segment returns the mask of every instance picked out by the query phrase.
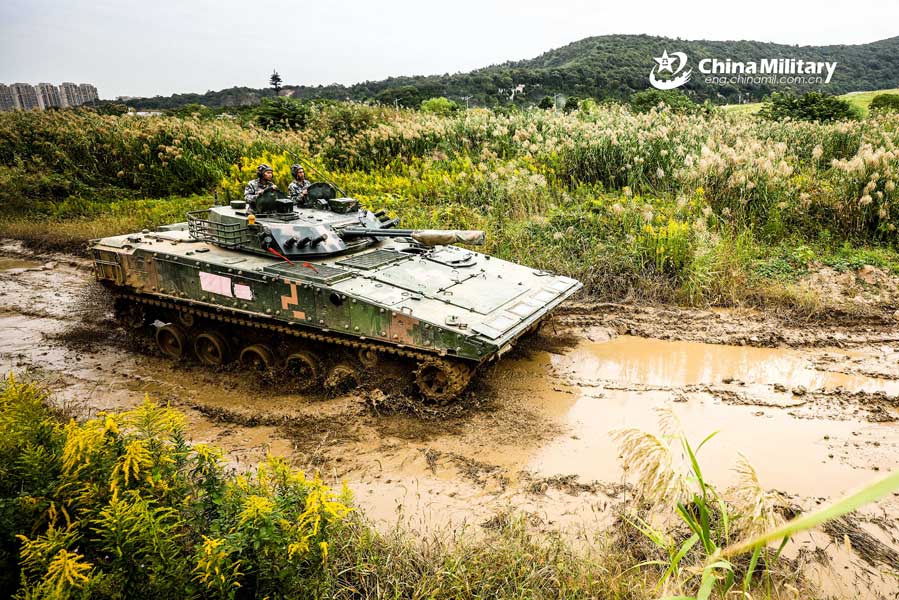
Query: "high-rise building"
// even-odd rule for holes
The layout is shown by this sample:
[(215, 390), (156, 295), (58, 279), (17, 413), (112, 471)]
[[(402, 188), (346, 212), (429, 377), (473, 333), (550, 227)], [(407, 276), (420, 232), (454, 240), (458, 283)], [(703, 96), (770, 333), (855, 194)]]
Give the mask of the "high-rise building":
[(83, 103), (80, 90), (77, 84), (70, 82), (63, 82), (60, 86), (60, 93), (61, 99), (67, 106), (72, 107), (78, 106)]
[(83, 83), (78, 86), (81, 93), (82, 99), (82, 103), (89, 103), (93, 101), (98, 100), (98, 92), (96, 87), (90, 84)]
[(44, 108), (40, 98), (34, 86), (26, 83), (14, 83), (11, 87), (12, 91), (18, 102), (20, 108), (24, 110), (29, 110), (36, 109), (40, 110)]
[(40, 83), (36, 86), (24, 83), (15, 83), (10, 85), (0, 84), (0, 111), (21, 109), (22, 110), (43, 109), (53, 107), (74, 107), (99, 100), (97, 88), (91, 84), (77, 84), (70, 82), (65, 82), (58, 86), (50, 83)]
[(62, 103), (59, 91), (56, 85), (48, 83), (39, 83), (36, 87), (39, 96), (44, 108), (55, 107), (61, 107)]
[(11, 111), (19, 108), (17, 100), (11, 88), (5, 84), (0, 84), (0, 111)]

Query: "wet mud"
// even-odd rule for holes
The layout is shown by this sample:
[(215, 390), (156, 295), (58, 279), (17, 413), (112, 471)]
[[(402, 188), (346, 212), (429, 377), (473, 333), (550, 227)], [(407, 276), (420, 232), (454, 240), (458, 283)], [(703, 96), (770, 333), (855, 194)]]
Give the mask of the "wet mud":
[[(718, 311), (588, 303), (572, 304), (498, 364), (487, 367), (461, 401), (445, 407), (422, 405), (388, 373), (362, 373), (360, 388), (338, 395), (292, 393), (282, 385), (233, 368), (213, 370), (189, 362), (173, 363), (161, 357), (151, 338), (134, 337), (115, 326), (106, 294), (95, 285), (89, 262), (66, 255), (36, 255), (14, 243), (0, 244), (0, 368), (41, 380), (54, 394), (55, 401), (82, 416), (134, 407), (147, 398), (179, 408), (187, 415), (189, 439), (219, 445), (233, 469), (250, 468), (268, 453), (287, 456), (294, 464), (352, 489), (356, 502), (378, 527), (402, 526), (423, 531), (482, 531), (510, 511), (526, 515), (535, 528), (581, 539), (614, 521), (613, 507), (629, 500), (629, 490), (610, 431), (631, 426), (656, 432), (656, 406), (671, 406), (688, 438), (697, 442), (713, 431), (721, 431), (698, 456), (708, 478), (722, 489), (734, 481), (733, 467), (741, 453), (755, 466), (764, 487), (778, 490), (805, 511), (899, 467), (899, 325), (881, 321), (798, 322), (748, 311)], [(837, 594), (847, 566), (864, 575), (882, 596), (896, 592), (895, 559), (899, 497), (894, 496), (801, 542), (809, 553), (824, 548), (818, 575)]]

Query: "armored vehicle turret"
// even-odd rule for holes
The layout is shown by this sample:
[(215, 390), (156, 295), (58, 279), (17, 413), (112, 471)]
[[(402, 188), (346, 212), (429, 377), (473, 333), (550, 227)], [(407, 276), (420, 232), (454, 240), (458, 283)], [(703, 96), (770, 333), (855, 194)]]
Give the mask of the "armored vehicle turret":
[(143, 328), (153, 323), (159, 351), (175, 360), (190, 356), (213, 367), (235, 360), (259, 370), (282, 370), (299, 388), (354, 380), (387, 355), (409, 361), (416, 385), (424, 398), (441, 402), (451, 400), (464, 390), (478, 366), (500, 357), (582, 286), (578, 281), (502, 260), (459, 246), (484, 244), (484, 232), (398, 229), (398, 219), (362, 208), (356, 200), (314, 192), (310, 207), (296, 207), (291, 200), (266, 193), (251, 211), (242, 200), (187, 214), (187, 221), (144, 232), (93, 240), (92, 249), (97, 278), (115, 294), (117, 316), (126, 327)]

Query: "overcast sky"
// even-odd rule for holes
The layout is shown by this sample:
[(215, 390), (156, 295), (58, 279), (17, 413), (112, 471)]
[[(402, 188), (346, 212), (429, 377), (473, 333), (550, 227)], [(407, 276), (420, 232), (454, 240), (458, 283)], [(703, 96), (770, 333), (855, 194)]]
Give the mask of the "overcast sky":
[(0, 82), (90, 82), (98, 86), (101, 98), (215, 90), (238, 85), (264, 87), (273, 68), (278, 70), (286, 84), (352, 83), (395, 75), (452, 73), (517, 59), (529, 58), (588, 36), (619, 33), (660, 35), (688, 39), (747, 39), (794, 44), (857, 44), (899, 35), (899, 3), (894, 0), (812, 1), (757, 0), (729, 5), (719, 0), (646, 2), (615, 0), (521, 0), (509, 3), (472, 0), (432, 3), (421, 0), (382, 0), (378, 1), (318, 0), (314, 2), (209, 0), (1, 0), (0, 17)]

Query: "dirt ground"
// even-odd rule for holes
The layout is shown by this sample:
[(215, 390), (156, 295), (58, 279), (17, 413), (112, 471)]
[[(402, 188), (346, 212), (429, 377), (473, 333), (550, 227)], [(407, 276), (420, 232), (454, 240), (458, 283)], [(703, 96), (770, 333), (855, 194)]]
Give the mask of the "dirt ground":
[[(754, 312), (570, 302), (540, 334), (485, 371), (460, 403), (444, 409), (420, 406), (373, 379), (357, 391), (337, 397), (292, 394), (235, 370), (214, 371), (191, 363), (174, 364), (159, 355), (150, 339), (135, 338), (115, 326), (105, 294), (94, 282), (90, 263), (68, 255), (35, 255), (14, 242), (0, 243), (0, 368), (28, 374), (49, 386), (57, 402), (83, 415), (135, 406), (146, 397), (177, 407), (188, 415), (190, 438), (222, 447), (233, 468), (250, 468), (267, 452), (287, 456), (298, 466), (351, 489), (357, 503), (377, 526), (386, 529), (398, 524), (421, 532), (479, 531), (508, 509), (527, 514), (535, 527), (585, 541), (612, 520), (611, 507), (627, 500), (628, 489), (609, 430), (632, 426), (656, 432), (655, 406), (671, 405), (692, 441), (721, 430), (699, 455), (707, 477), (722, 488), (735, 480), (733, 468), (740, 452), (756, 467), (764, 487), (781, 491), (798, 507), (813, 508), (899, 466), (899, 321), (839, 319), (810, 323)], [(797, 552), (819, 553), (822, 559), (816, 571), (824, 588), (837, 596), (854, 597), (860, 583), (880, 597), (898, 597), (899, 497), (895, 494), (875, 506), (794, 542)]]

